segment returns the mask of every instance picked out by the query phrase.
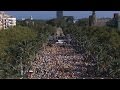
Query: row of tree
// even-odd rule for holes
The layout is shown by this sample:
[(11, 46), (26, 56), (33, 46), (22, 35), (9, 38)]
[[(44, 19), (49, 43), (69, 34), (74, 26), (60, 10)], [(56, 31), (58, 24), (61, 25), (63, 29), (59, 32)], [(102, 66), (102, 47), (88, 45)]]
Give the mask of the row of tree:
[(34, 60), (36, 53), (42, 49), (43, 49), (43, 44), (47, 42), (49, 35), (51, 35), (52, 34), (54, 29), (49, 25), (44, 24), (46, 23), (41, 23), (37, 21), (38, 22), (34, 22), (34, 24), (30, 23), (26, 25), (26, 22), (19, 22), (19, 23), (16, 27), (7, 29), (0, 32), (0, 78), (27, 78), (26, 73), (31, 67), (31, 61)]
[(71, 34), (76, 41), (77, 43), (77, 47), (75, 47), (78, 52), (82, 54), (83, 54), (84, 57), (86, 61), (87, 62), (96, 64), (93, 66), (91, 71), (89, 66), (87, 74), (85, 74), (85, 76), (90, 77), (103, 77), (120, 78), (120, 32), (115, 29), (116, 28), (106, 27), (83, 27), (76, 25), (70, 25), (64, 29), (64, 32), (67, 34)]
[(17, 27), (6, 29), (8, 30), (2, 30), (0, 33), (0, 78), (18, 78), (22, 77), (27, 78), (25, 73), (31, 68), (31, 61), (35, 59), (34, 58), (39, 49), (39, 52), (43, 47), (44, 43), (46, 43), (48, 39), (49, 36), (53, 34), (55, 30), (54, 26), (58, 26), (62, 27), (65, 35), (70, 34), (75, 41), (76, 45), (77, 44), (74, 48), (85, 57), (85, 62), (94, 63), (94, 65), (89, 67), (87, 73), (83, 76), (90, 77), (106, 77), (119, 78), (120, 76), (120, 32), (115, 29), (116, 28), (106, 27), (87, 27), (88, 21), (89, 20), (85, 19), (81, 21), (79, 21), (75, 24), (70, 22), (68, 23), (64, 20), (51, 20), (46, 23), (47, 22), (33, 21), (19, 21)]
[(48, 20), (48, 24), (50, 24), (54, 26), (58, 26), (62, 27), (65, 35), (69, 34), (72, 36), (73, 40), (73, 41), (71, 44), (73, 43), (75, 45), (74, 48), (75, 48), (77, 52), (81, 53), (84, 57), (85, 58), (85, 62), (94, 63), (94, 65), (92, 66), (88, 66), (88, 68), (87, 73), (83, 74), (84, 77), (101, 77), (116, 78), (120, 78), (120, 31), (118, 31), (116, 27), (117, 23), (113, 20), (111, 20), (108, 22), (107, 22), (106, 26), (102, 27), (92, 26), (94, 27), (89, 27), (88, 22), (89, 22), (88, 19), (82, 19), (78, 21), (75, 23), (68, 23), (64, 20), (62, 19), (60, 20), (54, 19), (49, 21)]

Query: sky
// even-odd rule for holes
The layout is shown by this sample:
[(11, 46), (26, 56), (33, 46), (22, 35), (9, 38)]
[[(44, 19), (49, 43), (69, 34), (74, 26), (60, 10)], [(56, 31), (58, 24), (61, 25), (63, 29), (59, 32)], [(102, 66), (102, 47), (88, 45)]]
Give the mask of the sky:
[[(34, 18), (32, 19), (51, 19), (56, 17), (56, 11), (5, 11), (6, 13), (13, 16), (17, 18), (17, 19), (28, 18), (31, 16)], [(64, 11), (64, 16), (74, 16), (76, 19), (89, 17), (90, 14), (91, 16), (91, 11)], [(107, 17), (113, 17), (113, 14), (116, 13), (120, 13), (120, 11), (96, 11), (96, 15), (98, 18)]]

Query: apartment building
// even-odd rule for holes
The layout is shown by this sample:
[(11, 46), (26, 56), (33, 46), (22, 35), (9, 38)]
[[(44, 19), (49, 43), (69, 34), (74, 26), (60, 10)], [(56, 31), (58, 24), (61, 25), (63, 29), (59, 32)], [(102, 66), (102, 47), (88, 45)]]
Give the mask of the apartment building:
[(3, 29), (7, 29), (7, 28), (16, 26), (16, 18), (12, 16), (5, 14), (5, 12), (0, 12), (0, 30)]

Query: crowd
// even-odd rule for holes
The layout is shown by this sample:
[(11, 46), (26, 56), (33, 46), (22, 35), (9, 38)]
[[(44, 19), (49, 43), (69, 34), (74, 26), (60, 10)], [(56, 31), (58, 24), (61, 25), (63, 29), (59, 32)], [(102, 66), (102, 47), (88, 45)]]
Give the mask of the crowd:
[(62, 47), (55, 45), (53, 45), (53, 47), (46, 46), (46, 47), (40, 54), (39, 52), (37, 56), (36, 54), (36, 61), (35, 59), (32, 63), (32, 66), (33, 70), (32, 79), (73, 79), (80, 78), (83, 73), (87, 71), (87, 68), (84, 66), (87, 65), (83, 62), (82, 62), (84, 58), (83, 59), (82, 55), (78, 54), (75, 53), (74, 49), (71, 48), (73, 47)]

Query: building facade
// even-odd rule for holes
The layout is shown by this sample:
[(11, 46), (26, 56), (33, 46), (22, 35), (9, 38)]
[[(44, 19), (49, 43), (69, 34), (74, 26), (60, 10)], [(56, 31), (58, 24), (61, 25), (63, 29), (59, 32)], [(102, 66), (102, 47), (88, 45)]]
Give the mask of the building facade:
[(113, 19), (117, 21), (119, 18), (119, 13), (114, 13)]
[(0, 30), (3, 29), (7, 29), (7, 28), (16, 26), (16, 18), (13, 17), (4, 13), (5, 12), (0, 12)]
[[(101, 27), (102, 26), (106, 26), (107, 22), (111, 20), (110, 18), (97, 18), (94, 10), (92, 13), (93, 14), (89, 16), (89, 26), (97, 26)], [(118, 20), (118, 14), (114, 14), (115, 21), (117, 18)]]
[(116, 25), (118, 29), (119, 31), (120, 29), (120, 14), (118, 13), (114, 13), (114, 15), (113, 19), (115, 24), (118, 24)]
[(89, 16), (89, 26), (95, 26), (95, 25), (97, 21), (96, 15), (95, 11), (92, 11), (92, 15)]

